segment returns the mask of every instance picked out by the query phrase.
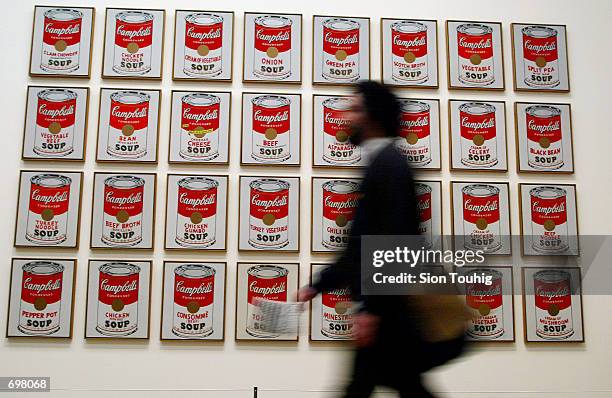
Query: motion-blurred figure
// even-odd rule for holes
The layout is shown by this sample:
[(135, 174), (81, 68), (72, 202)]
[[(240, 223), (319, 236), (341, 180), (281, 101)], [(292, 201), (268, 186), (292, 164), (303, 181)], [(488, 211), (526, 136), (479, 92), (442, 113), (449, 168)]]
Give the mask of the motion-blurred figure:
[(312, 286), (301, 288), (298, 294), (298, 301), (308, 301), (322, 291), (350, 286), (354, 300), (361, 308), (354, 318), (353, 339), (357, 347), (355, 354), (351, 380), (346, 388), (344, 396), (348, 398), (369, 397), (377, 384), (397, 389), (401, 397), (433, 397), (422, 385), (421, 373), (458, 355), (463, 344), (463, 330), (460, 322), (451, 332), (444, 326), (436, 331), (423, 321), (423, 314), (440, 308), (440, 303), (430, 303), (431, 297), (423, 296), (377, 296), (360, 294), (361, 267), (360, 254), (361, 235), (419, 235), (419, 221), (412, 173), (405, 157), (396, 147), (395, 141), (399, 133), (400, 106), (394, 94), (383, 85), (369, 80), (357, 84), (350, 115), (351, 123), (351, 141), (360, 147), (369, 164), (365, 170), (360, 190), (362, 195), (355, 213), (347, 247), (334, 264), (324, 269)]

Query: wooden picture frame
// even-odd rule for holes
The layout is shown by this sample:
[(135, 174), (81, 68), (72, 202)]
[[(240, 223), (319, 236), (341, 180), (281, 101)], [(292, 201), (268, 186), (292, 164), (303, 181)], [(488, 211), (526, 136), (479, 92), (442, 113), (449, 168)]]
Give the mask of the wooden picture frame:
[[(381, 18), (380, 25), (381, 42), (380, 47), (382, 73), (381, 82), (386, 85), (398, 88), (412, 88), (435, 89), (439, 87), (438, 33), (437, 20), (419, 19)], [(393, 38), (398, 37), (399, 42), (395, 43)]]
[[(582, 279), (580, 267), (562, 267), (522, 267), (523, 325), (525, 342), (529, 344), (534, 343), (561, 343), (568, 344), (585, 342), (584, 333), (584, 327), (582, 291)], [(547, 291), (550, 295), (546, 295)]]
[[(90, 249), (100, 249), (115, 250), (119, 248), (123, 250), (154, 250), (154, 244), (157, 173), (94, 172), (93, 185), (93, 199), (90, 234)], [(104, 209), (107, 200), (109, 204), (109, 208), (114, 214), (106, 213)]]
[[(173, 81), (204, 81), (231, 82), (233, 77), (234, 29), (234, 11), (213, 11), (176, 9), (175, 14), (175, 21), (173, 55)], [(191, 37), (189, 50), (185, 44), (187, 37)], [(193, 29), (194, 36), (189, 36), (188, 29)], [(214, 32), (219, 29), (220, 35)], [(205, 57), (212, 58), (208, 61)], [(215, 59), (220, 56), (220, 60)]]
[[(34, 258), (12, 257), (11, 263), (6, 330), (6, 337), (32, 339), (40, 338), (49, 339), (72, 339), (74, 312), (74, 298), (76, 282), (77, 264), (77, 259), (55, 258)], [(30, 283), (31, 287), (27, 293), (22, 292), (25, 285), (23, 279), (25, 275), (34, 281)]]
[(480, 90), (493, 91), (505, 91), (505, 85), (502, 28), (502, 22), (446, 20), (447, 75), (448, 89)]
[(67, 171), (48, 172), (47, 170), (20, 170), (14, 234), (14, 247), (18, 248), (27, 247), (40, 247), (62, 249), (78, 249), (80, 240), (80, 226), (82, 202), (83, 172)]
[[(90, 259), (88, 265), (87, 287), (84, 335), (85, 339), (138, 340), (148, 340), (150, 335), (151, 283), (153, 270), (152, 261), (144, 260)], [(101, 300), (100, 293), (103, 289), (105, 293)]]
[[(225, 251), (227, 247), (227, 227), (229, 179), (228, 175), (177, 174), (169, 173), (167, 179), (164, 242), (165, 250), (216, 251)], [(208, 202), (212, 197), (213, 204)], [(181, 230), (183, 235), (178, 234)], [(173, 210), (169, 207), (173, 206)]]
[[(29, 67), (29, 76), (34, 77), (46, 77), (79, 78), (90, 79), (95, 17), (95, 7), (86, 7), (42, 5), (34, 5)], [(49, 30), (42, 27), (49, 26)]]
[[(160, 339), (163, 343), (167, 341), (180, 342), (224, 342), (225, 334), (227, 276), (227, 262), (221, 262), (164, 261), (163, 266), (162, 293), (162, 304), (160, 328)], [(177, 276), (183, 279), (177, 282)], [(213, 286), (212, 292), (210, 288), (211, 281)], [(180, 295), (177, 302), (176, 294)]]
[(158, 154), (162, 96), (161, 89), (136, 89), (106, 88), (102, 87), (100, 91), (97, 137), (96, 156), (96, 162), (123, 163), (157, 163)]
[(34, 161), (45, 160), (75, 162), (84, 162), (87, 144), (86, 139), (88, 126), (89, 106), (89, 87), (28, 86), (27, 91), (21, 156), (22, 160)]
[(254, 12), (244, 12), (244, 26), (242, 78), (242, 83), (265, 83), (302, 84), (302, 44), (303, 34), (302, 22), (303, 18), (302, 14)]
[[(513, 74), (514, 91), (546, 92), (553, 92), (566, 93), (570, 91), (569, 63), (567, 40), (567, 25), (522, 23), (511, 23)], [(536, 42), (530, 50), (524, 47), (524, 36)], [(525, 53), (529, 53), (530, 60), (525, 59)], [(531, 75), (526, 77), (526, 71), (530, 71)]]
[(284, 93), (280, 94), (270, 93), (242, 92), (241, 140), (240, 151), (241, 155), (240, 166), (294, 166), (299, 167), (301, 162), (302, 122), (302, 99), (301, 94)]
[[(165, 9), (120, 8), (108, 7), (105, 14), (105, 24), (102, 66), (102, 78), (109, 79), (154, 80), (161, 80), (163, 75), (163, 61), (165, 29)], [(121, 40), (122, 45), (116, 44), (117, 26), (117, 19), (122, 23), (121, 36), (126, 38)]]

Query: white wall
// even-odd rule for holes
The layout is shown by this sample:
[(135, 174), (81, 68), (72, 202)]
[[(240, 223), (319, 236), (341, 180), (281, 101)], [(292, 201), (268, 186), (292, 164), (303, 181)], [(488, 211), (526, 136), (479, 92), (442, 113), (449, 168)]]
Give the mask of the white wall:
[[(165, 164), (171, 88), (229, 89), (233, 90), (232, 125), (233, 143), (239, 138), (243, 10), (304, 13), (304, 82), (301, 87), (268, 87), (249, 85), (248, 90), (303, 92), (303, 163), (299, 171), (302, 177), (301, 254), (281, 256), (302, 262), (302, 281), (307, 280), (309, 254), (310, 163), (311, 93), (335, 93), (338, 89), (310, 87), (312, 14), (372, 16), (372, 77), (380, 77), (379, 40), (379, 17), (429, 18), (438, 20), (441, 89), (406, 93), (419, 97), (436, 97), (441, 99), (442, 126), (446, 126), (447, 98), (480, 97), (508, 102), (509, 173), (490, 177), (511, 183), (513, 232), (518, 232), (517, 178), (515, 167), (512, 101), (522, 100), (572, 102), (576, 173), (568, 176), (521, 176), (520, 181), (541, 181), (574, 182), (578, 184), (580, 232), (584, 234), (611, 234), (609, 204), (612, 191), (609, 182), (612, 167), (610, 129), (610, 65), (612, 58), (610, 19), (612, 9), (609, 0), (577, 1), (566, 0), (548, 1), (509, 0), (505, 1), (445, 0), (415, 1), (289, 1), (265, 0), (258, 2), (227, 0), (222, 2), (142, 0), (121, 1), (53, 0), (49, 4), (92, 5), (96, 7), (92, 78), (88, 81), (35, 79), (27, 77), (33, 1), (4, 1), (0, 26), (2, 93), (0, 100), (2, 135), (0, 142), (0, 166), (2, 170), (0, 201), (4, 216), (0, 221), (0, 256), (5, 259), (0, 271), (0, 376), (52, 376), (53, 396), (96, 397), (249, 397), (253, 385), (260, 386), (264, 398), (329, 396), (322, 391), (336, 389), (346, 351), (337, 347), (309, 344), (305, 328), (298, 344), (238, 344), (234, 342), (235, 261), (240, 260), (275, 260), (278, 256), (237, 255), (236, 233), (239, 160), (238, 146), (234, 145), (230, 167), (215, 167), (214, 172), (230, 172), (229, 210), (228, 275), (226, 341), (222, 344), (161, 344), (158, 338), (161, 307), (161, 268), (163, 259), (196, 259), (225, 260), (225, 254), (204, 255), (165, 253), (162, 248), (166, 172), (189, 172), (197, 169)], [(88, 248), (93, 170), (122, 170), (126, 166), (96, 165), (94, 158), (99, 86), (157, 87), (159, 83), (101, 81), (100, 74), (105, 6), (167, 9), (160, 150), (156, 243), (155, 252), (129, 255), (128, 258), (154, 258), (151, 325), (151, 341), (142, 343), (92, 342), (83, 339), (87, 259), (122, 256), (114, 253), (92, 253)], [(81, 228), (82, 242), (79, 251), (46, 251), (61, 257), (79, 256), (73, 340), (66, 342), (36, 342), (4, 339), (10, 256), (39, 256), (41, 251), (12, 248), (18, 169), (37, 168), (80, 170), (81, 165), (25, 163), (20, 158), (26, 88), (27, 84), (88, 85), (92, 88)], [(584, 300), (585, 344), (526, 346), (522, 341), (522, 313), (520, 296), (515, 301), (517, 343), (479, 346), (474, 354), (432, 376), (437, 390), (450, 392), (452, 397), (612, 397), (611, 297), (585, 296)], [(190, 83), (173, 84), (171, 77), (174, 8), (235, 10), (236, 14), (234, 83), (198, 85)], [(506, 79), (506, 92), (480, 94), (447, 91), (443, 25), (446, 19), (502, 21)], [(528, 22), (568, 24), (571, 94), (517, 94), (512, 91), (510, 22)], [(444, 229), (450, 232), (450, 217), (448, 180), (472, 177), (464, 173), (451, 174), (448, 169), (448, 144), (442, 140), (443, 172), (429, 175), (444, 178)], [(155, 166), (128, 166), (135, 170), (155, 171)], [(250, 167), (249, 173), (266, 173)], [(334, 175), (321, 171), (318, 175)]]

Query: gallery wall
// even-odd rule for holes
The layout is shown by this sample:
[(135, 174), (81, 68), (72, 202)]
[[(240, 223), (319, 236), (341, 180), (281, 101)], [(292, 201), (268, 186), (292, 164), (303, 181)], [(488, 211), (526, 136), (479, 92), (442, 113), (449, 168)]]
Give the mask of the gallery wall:
[[(235, 342), (236, 262), (300, 262), (300, 284), (309, 280), (310, 263), (331, 261), (333, 255), (311, 253), (311, 177), (356, 177), (359, 172), (348, 170), (311, 169), (313, 95), (350, 94), (349, 88), (313, 86), (311, 80), (313, 14), (371, 17), (371, 76), (380, 79), (380, 17), (436, 19), (438, 24), (439, 89), (398, 90), (403, 96), (440, 99), (441, 171), (421, 171), (419, 178), (442, 181), (442, 208), (443, 232), (451, 232), (450, 181), (476, 181), (484, 178), (478, 174), (449, 169), (448, 100), (480, 99), (506, 102), (508, 171), (493, 173), (485, 179), (509, 184), (511, 232), (519, 234), (518, 183), (576, 184), (580, 234), (585, 235), (610, 234), (610, 226), (604, 221), (611, 192), (606, 176), (612, 166), (609, 155), (610, 139), (605, 123), (611, 104), (605, 91), (609, 82), (610, 44), (601, 39), (610, 35), (605, 17), (612, 10), (605, 0), (593, 1), (576, 13), (575, 2), (537, 3), (522, 1), (498, 3), (440, 1), (409, 5), (400, 1), (343, 4), (320, 1), (296, 4), (271, 1), (256, 5), (232, 0), (216, 5), (182, 1), (173, 3), (134, 1), (130, 3), (94, 1), (50, 3), (96, 7), (90, 80), (35, 78), (28, 75), (34, 1), (10, 5), (10, 16), (2, 27), (4, 63), (1, 67), (4, 95), (0, 98), (5, 130), (1, 151), (4, 187), (0, 195), (5, 214), (2, 223), (2, 253), (5, 260), (0, 272), (0, 330), (6, 329), (10, 257), (33, 257), (78, 258), (72, 340), (59, 341), (0, 338), (0, 376), (52, 376), (53, 396), (179, 396), (248, 397), (258, 385), (261, 397), (328, 397), (337, 387), (350, 353), (341, 344), (308, 342), (308, 317), (303, 317), (298, 342)], [(445, 391), (454, 397), (487, 397), (498, 393), (511, 397), (600, 397), (612, 395), (612, 385), (607, 375), (612, 354), (608, 339), (612, 325), (609, 315), (610, 297), (583, 296), (584, 343), (530, 345), (523, 342), (522, 297), (517, 295), (514, 301), (516, 341), (498, 344), (482, 343), (454, 366), (436, 371), (430, 378), (435, 390)], [(151, 329), (149, 341), (101, 341), (84, 339), (87, 286), (87, 264), (90, 259), (152, 260)], [(227, 261), (225, 340), (221, 342), (159, 342), (159, 328), (162, 309), (162, 261)], [(19, 170), (84, 171), (81, 224), (81, 244), (78, 249), (13, 248)], [(135, 173), (157, 173), (155, 250), (139, 252), (94, 251), (89, 248), (94, 172), (128, 171)], [(89, 86), (90, 96), (85, 164), (22, 161), (21, 157), (23, 128), (27, 85)], [(199, 253), (164, 250), (166, 174), (228, 174), (227, 251)], [(238, 253), (239, 175), (271, 175), (300, 176), (300, 249), (299, 253)], [(161, 89), (159, 164), (112, 164), (96, 162), (96, 139), (100, 87)], [(169, 164), (166, 159), (169, 143), (171, 90), (232, 91), (230, 165), (201, 166)], [(288, 170), (280, 166), (260, 167), (240, 164), (241, 92), (301, 93), (302, 107), (301, 165)], [(162, 81), (115, 81), (101, 78), (105, 7), (165, 8), (166, 12)], [(233, 82), (210, 83), (172, 81), (172, 52), (175, 9), (221, 9), (235, 12)], [(300, 85), (277, 84), (273, 86), (242, 82), (243, 14), (249, 11), (302, 14), (302, 81)], [(571, 103), (575, 173), (564, 175), (518, 175), (516, 166), (513, 106), (514, 101)], [(447, 89), (445, 45), (445, 20), (500, 21), (504, 51), (505, 91), (471, 92)], [(528, 22), (566, 25), (571, 92), (567, 93), (513, 92), (510, 23)], [(549, 260), (530, 259), (528, 264), (536, 266)]]

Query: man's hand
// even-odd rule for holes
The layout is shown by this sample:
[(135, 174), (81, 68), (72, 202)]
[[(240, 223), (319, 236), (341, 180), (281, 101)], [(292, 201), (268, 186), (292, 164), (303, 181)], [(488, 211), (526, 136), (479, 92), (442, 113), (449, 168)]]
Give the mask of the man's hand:
[(312, 287), (308, 286), (300, 288), (297, 294), (297, 301), (300, 302), (304, 302), (312, 300), (318, 293), (318, 291)]
[(352, 337), (358, 347), (366, 347), (372, 345), (376, 339), (378, 332), (378, 328), (380, 320), (378, 316), (370, 314), (366, 312), (362, 312), (354, 315), (353, 320), (353, 328)]

